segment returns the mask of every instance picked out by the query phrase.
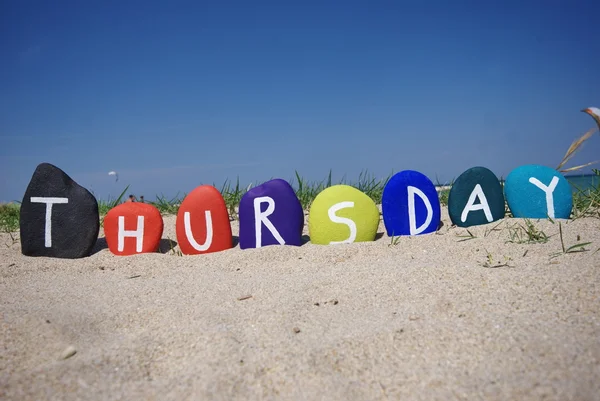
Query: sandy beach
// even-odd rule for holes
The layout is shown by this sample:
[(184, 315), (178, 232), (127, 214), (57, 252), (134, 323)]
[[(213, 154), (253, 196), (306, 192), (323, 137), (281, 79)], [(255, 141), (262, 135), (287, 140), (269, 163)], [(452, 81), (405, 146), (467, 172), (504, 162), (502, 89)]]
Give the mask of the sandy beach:
[[(562, 223), (565, 246), (592, 241), (585, 252), (552, 255), (562, 250), (558, 222), (535, 221), (535, 226), (551, 237), (543, 244), (508, 243), (522, 219), (509, 219), (468, 229), (475, 238), (465, 240), (465, 228), (452, 227), (444, 207), (442, 228), (435, 234), (400, 238), (395, 246), (380, 223), (380, 237), (375, 242), (325, 246), (308, 243), (300, 247), (272, 246), (249, 250), (234, 249), (209, 255), (176, 256), (165, 241), (164, 252), (123, 257), (111, 254), (101, 239), (93, 256), (75, 260), (24, 257), (21, 253), (17, 233), (0, 235), (0, 400), (259, 400), (278, 399), (309, 400), (598, 400), (600, 392), (600, 250), (600, 220), (591, 217)], [(175, 239), (175, 216), (166, 216), (163, 238)], [(238, 231), (237, 222), (231, 222), (235, 235)]]

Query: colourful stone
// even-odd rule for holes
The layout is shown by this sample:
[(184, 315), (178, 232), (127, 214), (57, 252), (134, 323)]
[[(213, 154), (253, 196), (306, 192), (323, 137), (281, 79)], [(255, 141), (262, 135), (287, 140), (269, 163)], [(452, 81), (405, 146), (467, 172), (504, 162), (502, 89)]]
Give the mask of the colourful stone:
[(385, 186), (382, 197), (382, 211), (384, 224), (388, 236), (417, 235), (435, 232), (439, 226), (441, 215), (441, 209), (438, 194), (434, 185), (429, 178), (419, 172), (411, 170), (405, 170), (394, 175)]
[(455, 180), (449, 193), (448, 202), (448, 212), (452, 223), (460, 227), (466, 227), (487, 224), (497, 220), (502, 219), (505, 215), (505, 201), (502, 187), (498, 179), (494, 173), (485, 167), (474, 167), (465, 171)]
[(511, 171), (505, 180), (504, 191), (509, 208), (514, 217), (521, 218), (553, 218), (566, 219), (570, 217), (572, 206), (572, 189), (566, 178), (558, 171), (546, 166), (532, 164), (518, 167)]
[(98, 204), (96, 199), (89, 191), (78, 184), (59, 168), (49, 163), (40, 163), (34, 172), (23, 197), (20, 209), (20, 238), (22, 254), (28, 256), (41, 256), (73, 259), (89, 256), (97, 240), (100, 226)]
[(162, 217), (158, 209), (154, 206), (150, 204), (137, 202), (127, 202), (119, 205), (111, 209), (106, 215), (104, 221), (104, 229), (106, 241), (109, 249), (114, 255), (131, 255), (145, 253), (156, 252), (159, 247), (164, 225)]
[(239, 222), (240, 226), (239, 241), (241, 249), (256, 248), (271, 245), (289, 245), (300, 246), (302, 242), (302, 232), (304, 224), (304, 214), (301, 204), (296, 195), (294, 190), (288, 182), (282, 179), (273, 179), (248, 191), (241, 199), (239, 207)]
[(360, 190), (347, 185), (335, 185), (325, 189), (316, 196), (311, 205), (309, 215), (309, 231), (311, 243), (324, 245), (333, 244), (374, 241), (379, 223), (380, 217), (379, 211), (374, 201)]
[(228, 211), (222, 195), (216, 188), (210, 185), (202, 185), (197, 187), (186, 196), (179, 208), (176, 221), (176, 230), (177, 240), (182, 254), (201, 254), (222, 251), (233, 247), (233, 240)]

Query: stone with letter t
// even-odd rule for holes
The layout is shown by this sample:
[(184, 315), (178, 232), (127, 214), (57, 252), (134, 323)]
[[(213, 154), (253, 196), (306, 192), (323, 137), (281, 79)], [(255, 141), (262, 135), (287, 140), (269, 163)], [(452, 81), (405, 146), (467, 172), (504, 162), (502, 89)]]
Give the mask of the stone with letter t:
[(294, 190), (288, 182), (282, 179), (273, 179), (248, 191), (241, 199), (239, 207), (239, 243), (241, 249), (252, 248), (258, 248), (269, 245), (289, 245), (300, 246), (302, 242), (302, 232), (304, 224), (304, 213), (300, 202), (296, 195)]
[(34, 172), (23, 197), (20, 210), (20, 235), (22, 254), (29, 256), (41, 256), (73, 259), (89, 256), (98, 238), (100, 224), (97, 200), (89, 191), (78, 184), (62, 170), (50, 163), (40, 163)]

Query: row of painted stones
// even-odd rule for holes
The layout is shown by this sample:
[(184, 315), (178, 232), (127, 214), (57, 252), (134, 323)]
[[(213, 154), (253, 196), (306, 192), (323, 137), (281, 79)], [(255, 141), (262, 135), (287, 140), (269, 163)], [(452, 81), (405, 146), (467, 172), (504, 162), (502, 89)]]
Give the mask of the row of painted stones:
[[(21, 208), (21, 241), (23, 254), (31, 256), (46, 256), (70, 258), (84, 257), (91, 253), (99, 233), (98, 205), (95, 198), (57, 167), (44, 163), (38, 166), (26, 191)], [(465, 227), (490, 223), (505, 216), (505, 199), (514, 217), (543, 218), (569, 218), (572, 206), (571, 188), (566, 179), (556, 170), (541, 165), (527, 165), (516, 168), (508, 175), (503, 188), (495, 174), (485, 167), (474, 167), (462, 173), (451, 187), (448, 203), (449, 216), (454, 224)], [(242, 198), (239, 207), (239, 244), (241, 249), (256, 248), (271, 245), (301, 245), (305, 217), (299, 200), (290, 184), (283, 179), (274, 179), (249, 190)], [(310, 240), (312, 244), (339, 244), (375, 240), (380, 219), (379, 211), (374, 201), (358, 189), (345, 185), (334, 185), (320, 192), (310, 206), (308, 224)], [(383, 223), (389, 236), (417, 235), (435, 232), (440, 225), (441, 211), (438, 193), (432, 181), (418, 171), (406, 170), (393, 176), (384, 188), (382, 199)], [(226, 250), (234, 246), (229, 214), (222, 195), (211, 185), (201, 185), (188, 194), (180, 206), (176, 221), (177, 241), (183, 254), (199, 254)], [(164, 223), (159, 210), (150, 204), (132, 202), (119, 205), (110, 210), (104, 219), (104, 233), (109, 250), (116, 255), (129, 255), (157, 251), (163, 233)]]

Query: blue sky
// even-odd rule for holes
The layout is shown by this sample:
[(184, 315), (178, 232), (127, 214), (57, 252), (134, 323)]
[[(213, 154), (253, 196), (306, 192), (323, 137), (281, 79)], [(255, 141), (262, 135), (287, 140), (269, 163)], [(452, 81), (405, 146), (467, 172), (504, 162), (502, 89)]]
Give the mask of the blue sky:
[[(239, 178), (243, 186), (277, 177), (291, 180), (296, 169), (310, 181), (324, 179), (331, 168), (334, 178), (356, 179), (363, 169), (379, 177), (406, 169), (418, 170), (436, 181), (452, 180), (469, 167), (484, 165), (501, 177), (522, 164), (536, 163), (555, 167), (572, 141), (595, 124), (581, 109), (590, 106), (600, 107), (600, 3), (591, 1), (482, 2), (478, 1), (187, 1), (53, 1), (3, 1), (0, 11), (0, 201), (21, 200), (34, 168), (43, 161), (55, 164), (102, 200), (116, 195), (129, 183), (131, 192), (151, 199), (160, 194), (169, 197), (191, 191), (197, 185)], [(596, 160), (600, 152), (600, 135), (596, 134), (570, 165)], [(119, 172), (119, 183), (106, 174), (113, 169)]]

